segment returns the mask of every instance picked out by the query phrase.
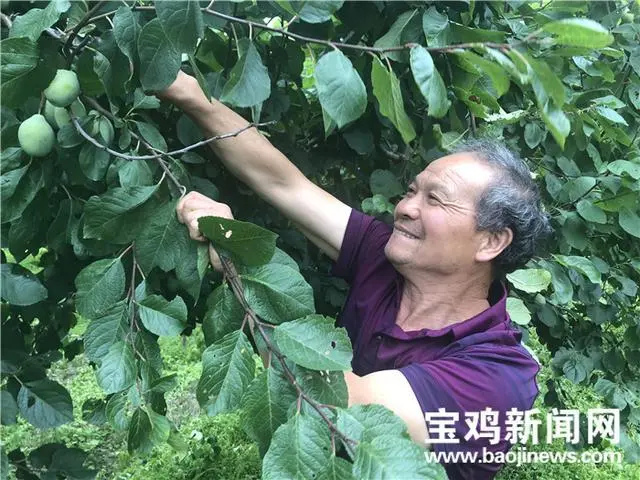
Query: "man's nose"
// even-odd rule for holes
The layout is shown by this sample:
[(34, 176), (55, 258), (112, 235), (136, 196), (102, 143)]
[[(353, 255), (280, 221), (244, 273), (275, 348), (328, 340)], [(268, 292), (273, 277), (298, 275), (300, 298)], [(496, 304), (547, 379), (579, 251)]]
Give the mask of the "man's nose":
[(414, 196), (411, 198), (406, 198), (402, 200), (397, 204), (396, 209), (396, 218), (405, 218), (414, 220), (419, 218), (419, 208), (417, 200)]

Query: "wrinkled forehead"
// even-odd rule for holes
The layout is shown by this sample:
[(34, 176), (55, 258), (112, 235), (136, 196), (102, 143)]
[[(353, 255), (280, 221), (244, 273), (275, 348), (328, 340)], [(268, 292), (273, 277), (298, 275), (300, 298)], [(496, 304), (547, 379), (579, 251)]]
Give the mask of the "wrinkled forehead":
[(432, 187), (438, 187), (450, 193), (463, 193), (470, 194), (475, 193), (477, 197), (487, 186), (491, 182), (495, 175), (494, 169), (485, 162), (477, 158), (473, 153), (463, 152), (439, 158), (428, 165), (416, 178), (416, 182), (420, 184), (425, 184)]

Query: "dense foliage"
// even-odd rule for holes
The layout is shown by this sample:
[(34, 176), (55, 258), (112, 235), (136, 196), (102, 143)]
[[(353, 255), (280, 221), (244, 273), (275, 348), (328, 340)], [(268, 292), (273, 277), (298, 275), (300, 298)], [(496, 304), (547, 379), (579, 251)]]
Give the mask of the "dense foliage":
[[(346, 388), (340, 372), (350, 367), (351, 348), (345, 332), (332, 326), (346, 286), (328, 275), (329, 263), (284, 219), (231, 177), (199, 142), (203, 137), (189, 118), (152, 95), (172, 83), (180, 67), (196, 75), (203, 89), (251, 119), (308, 177), (353, 206), (386, 219), (407, 182), (431, 160), (449, 151), (465, 137), (484, 136), (502, 140), (525, 157), (538, 180), (556, 231), (547, 256), (508, 276), (511, 291), (509, 311), (525, 333), (532, 328), (552, 352), (556, 375), (593, 388), (623, 414), (622, 446), (629, 461), (638, 461), (640, 326), (638, 322), (640, 152), (638, 145), (640, 95), (640, 8), (637, 2), (361, 2), (126, 2), (4, 2), (0, 60), (2, 111), (2, 424), (12, 424), (19, 415), (40, 429), (53, 428), (72, 420), (73, 399), (62, 385), (46, 376), (53, 361), (83, 353), (93, 364), (104, 396), (83, 403), (85, 419), (127, 431), (129, 451), (144, 454), (165, 441), (179, 449), (182, 441), (166, 415), (165, 396), (177, 382), (160, 354), (157, 337), (185, 335), (202, 328), (207, 346), (202, 355), (202, 375), (194, 395), (207, 415), (240, 409), (244, 427), (263, 455), (263, 478), (369, 478), (384, 471), (391, 476), (441, 478), (441, 467), (427, 464), (397, 418), (379, 406), (346, 408)], [(226, 259), (224, 277), (207, 269), (207, 247), (193, 243), (173, 212), (179, 195), (192, 188), (231, 205), (236, 217), (251, 223), (205, 219), (200, 227)], [(49, 443), (26, 457), (18, 450), (2, 453), (2, 461), (16, 464), (26, 479), (28, 470), (84, 478), (93, 474), (82, 467), (84, 452)], [(40, 112), (55, 131), (53, 151), (20, 138), (19, 125)], [(59, 70), (75, 71), (82, 94), (80, 98), (47, 89)], [(544, 402), (559, 408), (571, 401), (552, 379)], [(256, 373), (254, 352), (270, 352), (272, 367)], [(90, 320), (82, 340), (67, 335), (80, 317)], [(38, 268), (29, 270), (19, 263), (40, 253)]]

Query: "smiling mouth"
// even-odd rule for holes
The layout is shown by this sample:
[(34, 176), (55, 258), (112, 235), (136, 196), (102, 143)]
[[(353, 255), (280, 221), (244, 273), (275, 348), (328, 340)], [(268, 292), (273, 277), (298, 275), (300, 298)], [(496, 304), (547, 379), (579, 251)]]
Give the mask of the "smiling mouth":
[(410, 239), (418, 239), (420, 238), (403, 230), (401, 230), (396, 227), (395, 229), (394, 227), (394, 232), (399, 235)]

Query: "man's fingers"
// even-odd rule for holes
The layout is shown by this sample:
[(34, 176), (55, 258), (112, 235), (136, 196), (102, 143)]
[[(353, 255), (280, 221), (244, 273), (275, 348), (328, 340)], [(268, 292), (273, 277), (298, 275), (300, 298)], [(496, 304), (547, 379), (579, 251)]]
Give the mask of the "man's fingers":
[(183, 197), (178, 203), (176, 207), (176, 212), (178, 220), (182, 223), (188, 223), (195, 212), (205, 212), (202, 216), (218, 216), (228, 218), (234, 218), (228, 205), (213, 200), (197, 192), (193, 191)]
[(198, 241), (205, 241), (206, 239), (201, 233), (199, 230), (199, 225), (198, 218), (194, 218), (187, 224), (188, 228), (189, 234), (192, 239)]
[(211, 264), (214, 270), (219, 271), (219, 272), (223, 271), (222, 263), (221, 263), (219, 255), (216, 252), (212, 245), (209, 245), (209, 255)]

